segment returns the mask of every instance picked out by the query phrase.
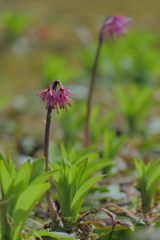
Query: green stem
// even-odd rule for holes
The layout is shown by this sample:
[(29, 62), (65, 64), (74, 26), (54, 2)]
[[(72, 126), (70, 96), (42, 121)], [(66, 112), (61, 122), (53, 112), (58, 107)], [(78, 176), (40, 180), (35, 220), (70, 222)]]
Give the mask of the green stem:
[(94, 89), (96, 75), (98, 62), (99, 58), (100, 51), (102, 44), (102, 39), (103, 41), (102, 34), (100, 34), (100, 36), (97, 50), (95, 59), (92, 72), (89, 91), (87, 102), (87, 113), (86, 117), (85, 134), (85, 144), (87, 147), (90, 143), (90, 133), (89, 128), (91, 112), (92, 104), (93, 89)]
[[(47, 112), (46, 123), (45, 131), (44, 144), (44, 151), (45, 163), (45, 167), (47, 173), (49, 170), (49, 149), (50, 133), (51, 120), (52, 114), (52, 107), (49, 107)], [(45, 193), (48, 204), (50, 215), (50, 216), (52, 223), (52, 227), (54, 230), (55, 225), (55, 221), (57, 214), (56, 208), (52, 196), (51, 188)], [(47, 179), (49, 180), (47, 181), (51, 183), (51, 179)]]

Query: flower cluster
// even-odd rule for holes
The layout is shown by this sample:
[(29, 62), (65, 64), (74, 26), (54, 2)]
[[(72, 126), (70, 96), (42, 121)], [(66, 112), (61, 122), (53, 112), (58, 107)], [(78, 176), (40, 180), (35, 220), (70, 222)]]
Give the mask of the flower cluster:
[[(71, 101), (73, 102), (70, 97), (73, 96), (68, 90), (68, 88), (66, 88), (60, 83), (58, 79), (57, 79), (52, 82), (53, 85), (49, 85), (46, 90), (42, 90), (41, 89), (42, 93), (35, 95), (41, 97), (43, 101), (47, 101), (46, 108), (48, 109), (50, 106), (52, 109), (56, 109), (56, 110), (58, 114), (58, 105), (61, 108), (65, 109), (67, 112), (66, 102), (70, 107), (71, 105)], [(57, 90), (57, 86), (59, 86), (58, 88)]]
[(104, 22), (102, 26), (101, 33), (102, 33), (102, 37), (109, 35), (112, 39), (114, 35), (114, 34), (118, 36), (120, 36), (127, 32), (126, 28), (125, 28), (128, 24), (128, 22), (132, 21), (132, 19), (125, 16), (115, 15), (111, 15), (113, 16), (108, 17)]

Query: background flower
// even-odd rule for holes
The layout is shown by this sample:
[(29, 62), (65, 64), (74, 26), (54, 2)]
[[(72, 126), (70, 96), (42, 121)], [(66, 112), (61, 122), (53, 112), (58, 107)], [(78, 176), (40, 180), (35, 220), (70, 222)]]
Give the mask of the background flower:
[(125, 16), (115, 15), (113, 15), (109, 17), (104, 21), (101, 31), (103, 37), (107, 35), (109, 35), (112, 39), (114, 34), (118, 36), (119, 36), (127, 32), (126, 28), (125, 28), (132, 19)]

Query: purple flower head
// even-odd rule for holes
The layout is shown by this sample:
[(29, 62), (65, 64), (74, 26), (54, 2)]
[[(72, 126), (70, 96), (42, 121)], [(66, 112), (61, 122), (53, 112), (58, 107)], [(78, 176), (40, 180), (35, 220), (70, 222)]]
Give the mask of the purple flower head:
[(125, 28), (132, 19), (125, 16), (115, 15), (113, 15), (109, 17), (104, 21), (101, 31), (102, 37), (109, 35), (112, 38), (112, 40), (114, 35), (120, 36), (127, 32), (126, 28)]
[(43, 90), (42, 91), (41, 89), (42, 93), (36, 95), (36, 96), (40, 96), (42, 99), (44, 101), (50, 97), (48, 96), (52, 96), (54, 94), (54, 90), (53, 90), (52, 86), (49, 85), (47, 89)]
[(43, 101), (45, 101), (47, 100), (46, 108), (48, 109), (50, 106), (52, 109), (56, 109), (56, 110), (58, 114), (58, 105), (61, 108), (65, 109), (67, 111), (66, 103), (70, 106), (71, 106), (71, 102), (73, 102), (70, 97), (73, 96), (68, 90), (68, 88), (66, 88), (62, 85), (58, 79), (57, 79), (52, 82), (53, 86), (49, 85), (47, 89), (43, 90), (42, 89), (42, 93), (35, 95), (41, 97)]

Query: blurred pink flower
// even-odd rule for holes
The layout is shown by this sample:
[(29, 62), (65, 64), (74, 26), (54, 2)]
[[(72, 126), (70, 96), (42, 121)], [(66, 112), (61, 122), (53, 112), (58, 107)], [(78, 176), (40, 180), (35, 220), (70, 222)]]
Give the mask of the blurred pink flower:
[(51, 85), (49, 85), (47, 89), (43, 90), (42, 91), (41, 89), (42, 93), (36, 95), (36, 96), (40, 96), (42, 99), (44, 101), (50, 97), (51, 96), (55, 94), (55, 93)]
[(132, 19), (125, 16), (115, 15), (113, 15), (109, 17), (104, 21), (101, 31), (102, 37), (109, 35), (112, 39), (114, 35), (114, 34), (118, 36), (120, 36), (127, 32), (126, 28), (125, 28)]
[(70, 96), (74, 96), (69, 92), (68, 91), (68, 86), (66, 89), (61, 83), (60, 86), (57, 92), (57, 100), (59, 104), (60, 108), (64, 108), (67, 112), (67, 109), (65, 103), (68, 103), (69, 106), (71, 106), (71, 102), (70, 104), (71, 100), (73, 102), (70, 98)]
[[(65, 88), (57, 79), (52, 82), (53, 84), (53, 86), (49, 85), (47, 89), (43, 90), (42, 89), (42, 93), (35, 95), (41, 97), (43, 101), (47, 100), (46, 108), (52, 107), (52, 109), (56, 109), (56, 110), (58, 114), (58, 105), (61, 108), (65, 109), (67, 111), (66, 103), (70, 106), (71, 106), (71, 102), (73, 102), (70, 97), (73, 96), (68, 90), (68, 88)], [(57, 85), (59, 85), (58, 90), (55, 89), (57, 89)]]

